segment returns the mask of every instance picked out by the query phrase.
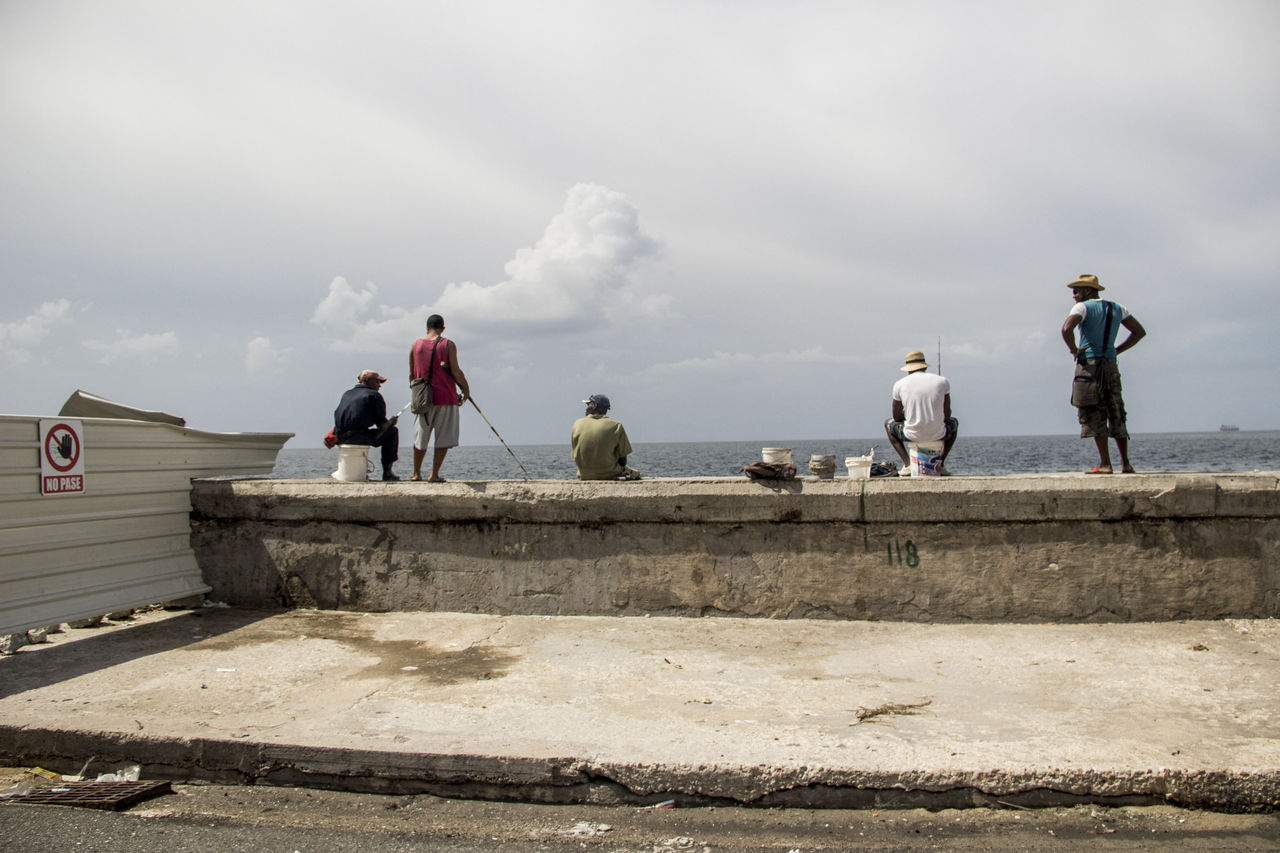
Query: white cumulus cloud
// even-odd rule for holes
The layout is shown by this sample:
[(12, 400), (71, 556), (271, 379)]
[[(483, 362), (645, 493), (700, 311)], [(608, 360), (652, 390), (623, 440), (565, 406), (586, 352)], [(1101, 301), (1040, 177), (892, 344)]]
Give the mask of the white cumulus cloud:
[(349, 352), (396, 352), (407, 349), (410, 343), (425, 333), (425, 320), (431, 312), (426, 306), (410, 309), (379, 305), (377, 318), (356, 321), (354, 318), (348, 320), (349, 337), (332, 341), (329, 345), (330, 350)]
[(0, 324), (0, 350), (16, 362), (24, 362), (30, 358), (30, 349), (42, 343), (49, 335), (55, 326), (70, 320), (71, 304), (68, 299), (59, 299), (41, 304), (35, 312), (16, 322)]
[(131, 330), (119, 329), (115, 341), (86, 340), (84, 344), (86, 348), (101, 353), (99, 360), (102, 365), (137, 360), (151, 360), (159, 356), (176, 354), (179, 348), (177, 335), (173, 332), (135, 334)]
[(598, 328), (663, 316), (672, 300), (668, 294), (643, 292), (633, 274), (642, 261), (657, 254), (659, 244), (639, 227), (639, 211), (625, 195), (596, 184), (579, 183), (569, 190), (564, 206), (552, 219), (535, 246), (520, 248), (504, 268), (509, 278), (492, 286), (469, 282), (447, 284), (435, 304), (405, 307), (382, 304), (372, 307), (378, 291), (372, 281), (357, 291), (343, 277), (334, 278), (311, 320), (343, 336), (328, 346), (335, 351), (396, 352), (424, 333), (424, 322), (431, 313), (466, 317), (466, 327), (483, 334), (485, 330), (544, 332)]
[(585, 328), (602, 321), (619, 322), (637, 314), (656, 315), (666, 307), (670, 297), (638, 291), (632, 274), (639, 262), (657, 253), (657, 242), (641, 230), (638, 210), (624, 194), (594, 184), (580, 183), (571, 188), (561, 211), (554, 217), (535, 246), (522, 248), (504, 268), (510, 279), (490, 286), (469, 282), (449, 284), (436, 304), (439, 314), (466, 313), (471, 324), (530, 325), (544, 330)]
[(277, 373), (292, 350), (288, 348), (280, 348), (273, 345), (270, 339), (263, 336), (258, 336), (249, 341), (246, 349), (245, 362), (246, 372), (251, 375)]
[(311, 323), (337, 327), (349, 326), (362, 314), (377, 295), (377, 287), (370, 281), (360, 290), (355, 290), (344, 277), (338, 276), (330, 283), (328, 294), (317, 306), (311, 319)]
[(424, 333), (425, 318), (432, 312), (425, 306), (407, 309), (394, 306), (382, 305), (377, 306), (377, 317), (368, 317), (372, 304), (378, 293), (376, 285), (368, 281), (358, 292), (342, 277), (337, 277), (330, 283), (328, 292), (314, 312), (310, 322), (327, 327), (337, 337), (328, 343), (329, 350), (349, 352), (389, 352), (407, 348), (409, 343)]

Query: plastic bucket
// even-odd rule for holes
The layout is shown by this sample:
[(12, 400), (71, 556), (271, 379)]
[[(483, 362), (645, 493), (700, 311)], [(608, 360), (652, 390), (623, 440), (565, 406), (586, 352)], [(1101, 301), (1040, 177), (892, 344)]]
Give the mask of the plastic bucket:
[(762, 458), (764, 462), (775, 463), (792, 463), (792, 452), (791, 448), (776, 448), (766, 447), (762, 449)]
[(337, 480), (347, 482), (361, 482), (367, 480), (370, 469), (367, 456), (368, 447), (364, 445), (348, 445), (338, 445), (339, 453), (338, 468), (330, 475)]
[(940, 441), (927, 441), (923, 442), (906, 442), (909, 460), (909, 468), (911, 476), (938, 476), (941, 463), (944, 444)]
[(809, 471), (820, 479), (833, 479), (835, 472), (835, 454), (812, 454), (809, 461)]
[(872, 453), (865, 456), (853, 456), (845, 458), (845, 465), (848, 470), (848, 476), (852, 479), (868, 479), (870, 475), (870, 470), (873, 459)]

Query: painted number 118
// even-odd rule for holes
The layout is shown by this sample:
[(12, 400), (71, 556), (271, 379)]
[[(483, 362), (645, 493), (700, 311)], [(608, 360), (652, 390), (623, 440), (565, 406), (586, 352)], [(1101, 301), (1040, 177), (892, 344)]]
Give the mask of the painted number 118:
[(889, 565), (905, 565), (911, 568), (918, 567), (920, 561), (918, 550), (914, 543), (908, 539), (904, 544), (896, 540), (886, 544)]

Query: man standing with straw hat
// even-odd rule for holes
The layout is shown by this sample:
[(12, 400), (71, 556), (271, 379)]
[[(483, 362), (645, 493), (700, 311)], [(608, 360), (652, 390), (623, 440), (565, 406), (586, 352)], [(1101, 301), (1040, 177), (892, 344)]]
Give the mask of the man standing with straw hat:
[[(1101, 299), (1098, 294), (1104, 289), (1096, 275), (1083, 274), (1069, 284), (1075, 303), (1061, 330), (1063, 340), (1077, 363), (1076, 380), (1073, 384), (1072, 403), (1077, 406), (1082, 438), (1093, 437), (1099, 454), (1099, 465), (1087, 472), (1093, 474), (1113, 474), (1107, 438), (1113, 438), (1119, 451), (1122, 473), (1135, 473), (1127, 454), (1128, 434), (1117, 355), (1132, 347), (1146, 335), (1145, 329), (1123, 305)], [(1121, 325), (1129, 331), (1128, 337), (1118, 346), (1114, 343)], [(1079, 331), (1078, 346), (1075, 335), (1077, 327)]]
[(958, 435), (958, 420), (952, 416), (949, 381), (941, 375), (926, 373), (928, 366), (922, 351), (916, 350), (908, 353), (902, 370), (908, 374), (894, 384), (892, 392), (892, 418), (885, 422), (885, 429), (891, 444), (903, 462), (902, 474), (910, 470), (910, 460), (906, 446), (906, 442), (942, 442), (943, 446), (938, 471), (939, 475), (950, 475), (945, 466), (945, 461)]

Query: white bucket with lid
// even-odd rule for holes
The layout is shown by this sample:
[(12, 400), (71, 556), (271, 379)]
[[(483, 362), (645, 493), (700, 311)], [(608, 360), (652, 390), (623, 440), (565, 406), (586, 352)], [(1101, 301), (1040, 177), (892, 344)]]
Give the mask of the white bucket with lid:
[(792, 448), (782, 448), (766, 447), (762, 449), (762, 458), (764, 462), (775, 463), (792, 463)]
[(836, 466), (834, 454), (812, 454), (809, 461), (809, 471), (820, 479), (833, 479)]
[(920, 442), (906, 442), (909, 460), (909, 469), (911, 476), (936, 476), (940, 474), (939, 469), (942, 463), (942, 453), (944, 445), (943, 441), (924, 441)]
[(372, 469), (367, 457), (368, 446), (343, 444), (338, 446), (339, 452), (338, 468), (330, 475), (337, 480), (347, 482), (359, 482), (366, 481)]
[(845, 464), (848, 471), (849, 478), (854, 479), (868, 479), (870, 476), (870, 469), (873, 461), (874, 451), (874, 447), (869, 453), (864, 456), (851, 456), (845, 458)]

